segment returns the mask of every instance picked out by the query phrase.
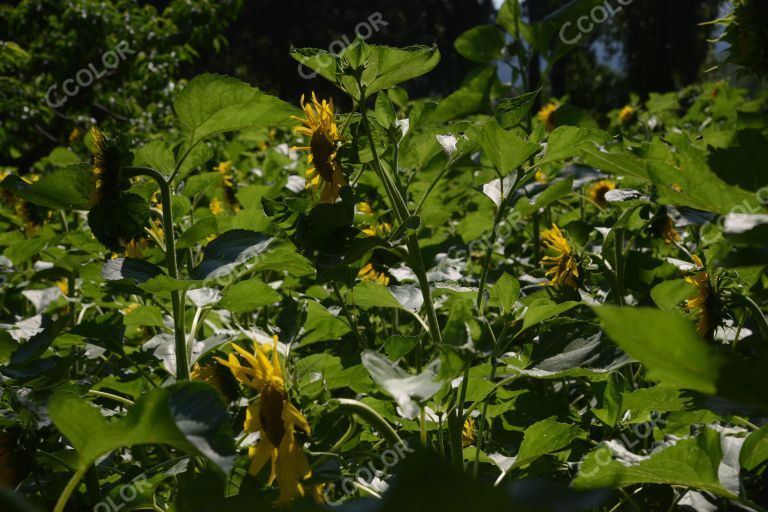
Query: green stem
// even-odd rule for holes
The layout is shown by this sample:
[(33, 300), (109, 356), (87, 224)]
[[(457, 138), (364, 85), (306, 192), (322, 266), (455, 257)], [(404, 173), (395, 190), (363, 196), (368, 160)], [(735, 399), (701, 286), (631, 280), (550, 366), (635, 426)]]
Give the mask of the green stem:
[(337, 409), (349, 415), (355, 415), (374, 427), (389, 443), (395, 446), (400, 445), (404, 445), (404, 443), (397, 433), (387, 421), (376, 411), (367, 405), (356, 400), (343, 398), (338, 398), (329, 400), (328, 405)]
[(71, 495), (77, 487), (82, 478), (88, 470), (90, 466), (86, 466), (78, 469), (72, 476), (59, 497), (55, 506), (53, 512), (63, 512), (65, 506)]
[(134, 402), (128, 399), (111, 393), (95, 390), (88, 390), (86, 394), (98, 397), (109, 399), (120, 403), (128, 407), (134, 406)]
[(624, 233), (622, 229), (616, 229), (614, 237), (615, 266), (617, 291), (619, 295), (617, 299), (619, 305), (624, 306), (624, 289), (623, 285), (624, 281), (624, 272), (625, 268), (624, 263)]
[(763, 337), (768, 342), (768, 321), (765, 316), (758, 304), (753, 300), (749, 297), (743, 295), (743, 299), (748, 309), (749, 309), (758, 325), (758, 326)]
[[(175, 244), (173, 216), (171, 200), (170, 181), (166, 181), (165, 177), (157, 170), (145, 167), (127, 167), (122, 169), (126, 177), (143, 175), (153, 179), (159, 184), (163, 214), (163, 225), (166, 249), (165, 253), (169, 276), (173, 279), (179, 279), (176, 255)], [(172, 290), (171, 296), (174, 321), (175, 351), (177, 370), (177, 380), (189, 380), (189, 363), (185, 335), (185, 324), (184, 317), (185, 313), (183, 292), (179, 290)], [(171, 178), (171, 181), (176, 174), (176, 170)], [(185, 155), (189, 153), (190, 149)]]
[[(387, 192), (399, 225), (410, 215), (407, 207), (400, 193), (381, 164), (372, 135), (367, 114), (365, 99), (365, 88), (358, 80), (358, 85), (361, 93), (359, 102), (363, 127), (369, 141), (373, 159), (373, 167)], [(417, 235), (413, 234), (408, 236), (406, 243), (408, 250), (411, 266), (417, 278), (427, 312), (430, 334), (435, 344), (442, 344), (442, 339), (436, 313), (432, 299)]]
[(338, 285), (335, 281), (332, 281), (332, 286), (335, 295), (349, 324), (351, 330), (361, 351), (366, 348), (366, 344), (357, 327), (355, 319), (349, 310), (339, 290)]

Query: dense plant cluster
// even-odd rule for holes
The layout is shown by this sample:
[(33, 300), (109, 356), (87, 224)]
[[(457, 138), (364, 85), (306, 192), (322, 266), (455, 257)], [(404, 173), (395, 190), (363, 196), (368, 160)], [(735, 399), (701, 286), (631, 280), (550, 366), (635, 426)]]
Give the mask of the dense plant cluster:
[[(457, 51), (478, 66), (459, 89), (444, 98), (410, 98), (402, 84), (430, 73), (441, 57), (436, 46), (387, 47), (356, 40), (341, 53), (298, 47), (290, 55), (338, 88), (353, 108), (345, 111), (309, 91), (302, 98), (280, 99), (231, 77), (205, 73), (166, 93), (173, 102), (162, 123), (69, 121), (80, 133), (27, 167), (3, 167), (0, 188), (0, 497), (3, 510), (236, 510), (279, 507), (357, 510), (728, 510), (730, 506), (766, 511), (768, 342), (766, 252), (768, 95), (716, 81), (640, 99), (596, 118), (562, 98), (547, 98), (544, 84), (527, 84), (531, 54), (553, 64), (569, 50), (555, 41), (560, 23), (592, 8), (595, 2), (577, 2), (538, 23), (525, 23), (517, 2), (506, 1), (494, 23), (472, 29), (456, 40)], [(131, 88), (147, 82), (127, 81), (120, 102), (129, 118), (143, 108)], [(18, 125), (7, 125), (0, 139), (21, 154), (28, 150)], [(23, 47), (5, 42), (0, 65), (26, 65)], [(497, 79), (500, 60), (515, 69), (513, 88)], [(22, 107), (37, 87), (19, 82), (14, 96)]]

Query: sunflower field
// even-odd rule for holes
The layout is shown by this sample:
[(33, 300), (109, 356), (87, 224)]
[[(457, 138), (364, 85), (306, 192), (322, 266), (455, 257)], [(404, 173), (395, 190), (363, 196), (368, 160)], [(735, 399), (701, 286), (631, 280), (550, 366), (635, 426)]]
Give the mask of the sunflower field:
[[(598, 112), (554, 93), (546, 73), (573, 50), (563, 36), (610, 2), (576, 0), (534, 21), (529, 3), (505, 0), (487, 23), (464, 30), (451, 47), (377, 44), (359, 33), (339, 50), (292, 46), (282, 57), (312, 73), (324, 88), (285, 98), (232, 76), (201, 70), (181, 79), (203, 43), (226, 47), (221, 31), (235, 2), (169, 2), (165, 12), (139, 2), (33, 1), (0, 7), (0, 156), (0, 510), (8, 512), (322, 510), (363, 511), (768, 511), (768, 93), (765, 88), (768, 14), (759, 0), (739, 0), (717, 21), (734, 72), (667, 91), (628, 95), (623, 104)], [(457, 52), (471, 72), (448, 94), (416, 96), (410, 86), (426, 83), (446, 51)], [(83, 60), (89, 42), (71, 36), (89, 28), (109, 52)], [(120, 38), (127, 25), (135, 39)], [(102, 116), (85, 114), (95, 104)]]

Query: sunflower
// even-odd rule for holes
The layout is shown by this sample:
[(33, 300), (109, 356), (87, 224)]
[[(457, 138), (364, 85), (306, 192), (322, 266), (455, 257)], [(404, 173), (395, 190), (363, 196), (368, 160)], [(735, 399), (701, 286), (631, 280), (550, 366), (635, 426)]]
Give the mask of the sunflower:
[(666, 215), (662, 221), (661, 228), (661, 235), (664, 240), (666, 244), (673, 244), (679, 242), (681, 239), (681, 235), (675, 226), (674, 222), (670, 216)]
[(371, 225), (367, 228), (363, 229), (362, 232), (367, 235), (373, 237), (377, 236), (381, 238), (388, 238), (392, 231), (392, 227), (391, 224), (384, 222)]
[(538, 183), (542, 184), (546, 184), (550, 181), (549, 180), (548, 176), (542, 171), (541, 170), (537, 170), (534, 176), (534, 180)]
[(605, 195), (610, 191), (616, 189), (616, 184), (610, 180), (601, 180), (591, 185), (588, 196), (590, 200), (602, 208), (604, 208), (609, 204), (605, 198)]
[(307, 187), (312, 187), (320, 192), (321, 202), (332, 203), (338, 198), (340, 189), (347, 184), (337, 157), (337, 143), (341, 141), (334, 117), (333, 100), (319, 102), (313, 92), (311, 102), (306, 102), (303, 95), (301, 101), (306, 118), (304, 119), (294, 116), (290, 116), (304, 125), (295, 127), (294, 132), (310, 137), (310, 145), (291, 149), (309, 151), (308, 163), (315, 166), (309, 168), (306, 173), (307, 179)]
[(260, 441), (248, 450), (251, 460), (249, 471), (250, 475), (257, 475), (266, 463), (271, 459), (271, 470), (268, 482), (269, 486), (277, 479), (280, 492), (277, 504), (287, 504), (295, 498), (306, 494), (307, 490), (314, 494), (318, 490), (313, 486), (307, 489), (302, 481), (312, 476), (311, 469), (301, 444), (297, 439), (295, 433), (297, 429), (309, 434), (310, 426), (303, 414), (289, 401), (286, 391), (285, 382), (277, 351), (277, 336), (275, 336), (271, 359), (267, 358), (267, 351), (258, 344), (254, 344), (254, 354), (237, 345), (232, 345), (236, 352), (246, 361), (247, 365), (243, 365), (235, 354), (230, 354), (228, 360), (216, 358), (218, 362), (229, 368), (236, 379), (246, 386), (258, 391), (258, 398), (247, 407), (244, 430), (249, 433), (260, 432)]
[(215, 198), (210, 201), (209, 205), (209, 209), (211, 213), (215, 216), (222, 215), (225, 211), (222, 202), (218, 199)]
[(81, 137), (81, 133), (78, 127), (74, 127), (70, 133), (68, 137), (68, 140), (69, 144), (73, 144), (75, 142)]
[(619, 111), (618, 116), (619, 120), (621, 124), (625, 124), (631, 120), (634, 116), (635, 112), (635, 108), (630, 105), (626, 105)]
[(90, 131), (93, 148), (92, 153), (93, 157), (92, 174), (95, 184), (95, 195), (92, 199), (92, 204), (99, 204), (105, 201), (113, 201), (119, 196), (121, 191), (130, 187), (130, 183), (120, 177), (120, 167), (129, 163), (131, 159), (129, 153), (120, 141), (107, 138), (98, 127), (93, 126)]
[(566, 285), (576, 288), (578, 285), (579, 271), (578, 264), (573, 255), (571, 247), (569, 243), (557, 225), (553, 224), (551, 229), (543, 231), (541, 235), (545, 248), (556, 252), (557, 256), (546, 256), (541, 260), (545, 266), (551, 267), (546, 273), (547, 276), (551, 276), (549, 285)]
[(471, 418), (467, 418), (464, 423), (462, 433), (462, 446), (465, 447), (472, 445), (476, 441), (475, 426), (475, 421)]
[(537, 114), (537, 118), (545, 125), (548, 131), (552, 131), (556, 126), (554, 117), (556, 112), (559, 107), (559, 104), (553, 101), (551, 101), (546, 105), (539, 110)]
[(685, 277), (685, 281), (697, 288), (697, 294), (690, 299), (686, 300), (686, 309), (698, 315), (697, 326), (697, 330), (701, 336), (705, 336), (709, 333), (710, 327), (710, 314), (709, 310), (710, 288), (710, 281), (708, 272), (703, 270), (704, 266), (702, 261), (697, 255), (692, 255), (693, 262), (695, 263), (697, 269), (703, 269)]
[(384, 272), (376, 270), (372, 263), (369, 262), (360, 269), (358, 276), (364, 280), (368, 280), (379, 283), (384, 286), (388, 286), (390, 279)]
[(373, 212), (371, 206), (366, 202), (361, 202), (357, 203), (356, 208), (358, 212), (359, 213), (363, 215), (373, 215)]
[(226, 405), (237, 397), (237, 388), (236, 383), (226, 369), (220, 365), (205, 365), (195, 364), (190, 373), (190, 379), (205, 382), (211, 385), (217, 392)]

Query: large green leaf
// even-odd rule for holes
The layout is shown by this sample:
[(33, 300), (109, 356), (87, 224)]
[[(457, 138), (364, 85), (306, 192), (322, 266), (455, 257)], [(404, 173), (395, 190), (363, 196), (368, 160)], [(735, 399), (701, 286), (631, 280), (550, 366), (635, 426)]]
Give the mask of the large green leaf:
[(515, 128), (529, 113), (534, 104), (537, 97), (542, 88), (522, 95), (514, 98), (505, 98), (498, 103), (495, 110), (495, 117), (502, 128), (507, 129)]
[(362, 39), (357, 39), (337, 56), (325, 50), (310, 48), (292, 48), (290, 53), (293, 58), (349, 93), (356, 98), (360, 94), (355, 80), (352, 76), (343, 74), (343, 62), (346, 61), (352, 66), (359, 64), (365, 67), (361, 78), (366, 87), (366, 98), (375, 93), (424, 74), (432, 70), (440, 60), (440, 54), (436, 46), (414, 46), (402, 48), (374, 45), (367, 45)]
[(90, 208), (95, 192), (95, 182), (88, 166), (84, 164), (60, 168), (43, 175), (37, 182), (29, 183), (17, 176), (9, 175), (0, 183), (0, 187), (34, 204), (51, 208), (86, 210)]
[(709, 344), (699, 337), (691, 321), (676, 312), (637, 307), (633, 308), (622, 308), (614, 306), (593, 307), (610, 337), (623, 349), (646, 366), (649, 378), (661, 381), (665, 384), (708, 394), (718, 394), (750, 404), (766, 406), (768, 399), (762, 391), (768, 384), (768, 378), (758, 362), (741, 358), (731, 351)]
[(63, 391), (54, 394), (49, 404), (49, 413), (55, 425), (74, 447), (78, 453), (77, 466), (84, 469), (101, 456), (119, 448), (145, 444), (160, 444), (169, 445), (192, 455), (207, 457), (222, 473), (228, 473), (234, 460), (235, 450), (232, 432), (224, 405), (215, 390), (207, 384), (199, 382), (184, 382), (165, 388), (155, 389), (145, 394), (130, 408), (125, 416), (117, 420), (105, 418), (98, 409), (71, 392)]
[(510, 131), (504, 130), (495, 119), (491, 119), (484, 127), (481, 133), (479, 142), (485, 153), (499, 172), (503, 175), (509, 174), (528, 160), (540, 149), (539, 144), (528, 143)]
[(533, 462), (541, 456), (561, 450), (568, 447), (572, 441), (578, 438), (585, 439), (587, 434), (575, 424), (559, 423), (555, 417), (551, 417), (531, 425), (525, 430), (523, 440), (514, 462), (512, 468), (521, 467)]
[(290, 119), (290, 115), (299, 115), (300, 111), (291, 105), (234, 78), (206, 73), (193, 79), (177, 96), (174, 102), (174, 107), (178, 118), (186, 133), (188, 148), (206, 137), (219, 133), (244, 129), (288, 125), (296, 122)]
[(218, 307), (237, 313), (252, 311), (269, 304), (279, 301), (281, 297), (279, 293), (266, 284), (258, 278), (251, 278), (238, 283), (226, 290), (223, 297), (219, 303)]
[(493, 25), (481, 25), (470, 29), (459, 36), (454, 43), (454, 45), (459, 54), (471, 61), (482, 64), (490, 63), (500, 58), (505, 41), (504, 35), (500, 29)]
[(639, 456), (629, 453), (618, 443), (604, 444), (588, 454), (581, 465), (579, 473), (572, 485), (578, 489), (592, 489), (612, 487), (622, 487), (642, 483), (650, 483), (676, 485), (708, 491), (720, 496), (731, 498), (737, 497), (721, 485), (718, 475), (718, 470), (723, 455), (721, 447), (720, 433), (705, 427), (697, 436), (677, 441), (673, 445), (656, 452), (649, 456)]
[(230, 274), (234, 269), (265, 252), (273, 241), (272, 237), (253, 231), (237, 229), (226, 232), (209, 243), (205, 248), (203, 261), (194, 269), (194, 275), (196, 279), (217, 278)]

